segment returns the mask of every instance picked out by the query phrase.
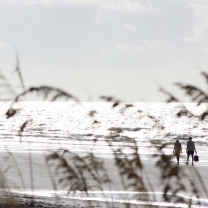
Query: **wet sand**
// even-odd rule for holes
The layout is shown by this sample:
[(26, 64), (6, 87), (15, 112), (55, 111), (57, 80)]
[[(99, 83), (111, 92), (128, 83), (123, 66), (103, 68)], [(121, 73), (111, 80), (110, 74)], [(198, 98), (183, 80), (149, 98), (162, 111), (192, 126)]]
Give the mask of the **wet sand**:
[[(64, 188), (62, 189), (54, 190), (53, 181), (45, 161), (46, 154), (37, 154), (33, 153), (30, 155), (27, 153), (12, 153), (12, 156), (5, 152), (1, 152), (0, 155), (0, 163), (3, 176), (6, 180), (1, 181), (1, 185), (4, 185), (6, 192), (2, 192), (1, 199), (14, 197), (19, 203), (23, 203), (20, 207), (28, 207), (32, 199), (34, 199), (36, 204), (35, 207), (89, 207), (125, 207), (125, 203), (135, 203), (130, 207), (141, 207), (149, 203), (144, 201), (147, 195), (152, 202), (152, 206), (158, 202), (162, 203), (162, 195), (164, 182), (160, 177), (160, 171), (155, 167), (154, 159), (149, 159), (143, 160), (144, 167), (143, 168), (143, 179), (148, 188), (148, 193), (136, 193), (126, 190), (122, 185), (120, 176), (112, 158), (103, 158), (104, 163), (112, 180), (111, 187), (105, 186), (103, 188), (103, 193), (98, 191), (90, 192), (86, 195), (85, 193), (68, 193), (68, 190)], [(199, 195), (201, 199), (208, 199), (206, 195), (208, 192), (208, 167), (204, 166), (200, 166), (200, 162), (195, 166), (188, 166), (184, 164), (185, 155), (180, 166), (184, 170), (188, 177), (180, 179), (188, 186), (186, 179), (191, 177), (197, 185)], [(56, 180), (60, 177), (57, 175), (52, 177)], [(197, 172), (200, 174), (201, 178), (197, 179)], [(172, 206), (164, 203), (162, 207), (168, 206)], [(188, 201), (189, 195), (184, 195)], [(92, 204), (89, 204), (90, 198)], [(89, 183), (93, 183), (93, 181), (89, 181)]]

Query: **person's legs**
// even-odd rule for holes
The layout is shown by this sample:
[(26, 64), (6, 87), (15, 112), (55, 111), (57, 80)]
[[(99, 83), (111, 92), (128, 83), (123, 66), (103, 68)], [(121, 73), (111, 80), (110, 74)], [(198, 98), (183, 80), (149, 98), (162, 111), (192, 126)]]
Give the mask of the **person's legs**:
[(188, 165), (190, 153), (188, 150), (187, 155), (187, 163), (186, 164)]
[(192, 157), (192, 167), (194, 165), (193, 162), (193, 157), (194, 153), (193, 151), (191, 155)]
[(176, 154), (177, 162), (178, 166), (179, 164), (179, 155), (181, 154)]
[(180, 152), (176, 151), (175, 154), (177, 160), (177, 164), (179, 164), (179, 158)]
[(189, 157), (191, 154), (192, 160), (192, 167), (194, 164), (193, 163), (193, 159), (194, 151), (190, 150), (187, 152), (187, 164), (186, 162), (187, 166), (189, 161)]

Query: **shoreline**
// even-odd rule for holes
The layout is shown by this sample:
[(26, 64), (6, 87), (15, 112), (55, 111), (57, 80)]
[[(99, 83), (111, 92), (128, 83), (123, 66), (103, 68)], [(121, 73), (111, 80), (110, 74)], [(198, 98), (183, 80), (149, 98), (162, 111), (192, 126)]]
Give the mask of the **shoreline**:
[[(34, 196), (25, 194), (13, 193), (12, 196), (8, 196), (2, 195), (0, 197), (1, 201), (0, 202), (0, 206), (4, 205), (15, 204), (21, 207), (22, 208), (33, 207), (38, 208), (42, 207), (49, 208), (80, 208), (80, 206), (83, 208), (103, 208), (107, 207), (116, 208), (125, 208), (127, 203), (128, 204), (132, 207), (130, 208), (138, 207), (138, 206), (143, 208), (152, 207), (156, 208), (163, 207), (184, 207), (184, 208), (189, 206), (188, 203), (179, 203), (181, 202), (175, 203), (160, 201), (155, 201), (151, 200), (147, 201), (143, 200), (137, 200), (121, 199), (101, 198), (97, 198), (89, 197), (91, 198), (81, 197), (68, 198), (58, 197), (52, 197)], [(198, 204), (197, 199), (196, 199), (192, 201), (196, 201), (192, 204), (192, 207), (197, 208), (207, 208), (208, 206), (208, 200), (201, 200), (199, 201), (203, 203), (200, 205)], [(162, 193), (159, 194), (162, 195)]]

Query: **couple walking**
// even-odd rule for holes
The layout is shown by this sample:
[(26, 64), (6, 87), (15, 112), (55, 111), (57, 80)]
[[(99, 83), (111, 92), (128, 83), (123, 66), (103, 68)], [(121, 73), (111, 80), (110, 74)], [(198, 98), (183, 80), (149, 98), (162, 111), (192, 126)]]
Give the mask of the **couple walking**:
[[(195, 146), (195, 144), (192, 140), (192, 137), (189, 137), (189, 141), (187, 141), (187, 160), (186, 164), (188, 165), (190, 154), (192, 157), (192, 166), (193, 164), (193, 160), (194, 150), (196, 153), (197, 154)], [(179, 166), (179, 161), (180, 153), (182, 153), (181, 142), (180, 144), (178, 140), (177, 139), (174, 145), (173, 154), (175, 154), (177, 159), (177, 163)]]

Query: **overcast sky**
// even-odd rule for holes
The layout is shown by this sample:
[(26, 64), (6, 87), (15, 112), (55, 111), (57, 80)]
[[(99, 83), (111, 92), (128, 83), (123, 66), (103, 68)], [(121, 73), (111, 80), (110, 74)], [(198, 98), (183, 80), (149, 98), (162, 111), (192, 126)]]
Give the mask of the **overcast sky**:
[(206, 84), (201, 77), (198, 69), (208, 70), (208, 0), (202, 0), (74, 0), (0, 0), (0, 68), (14, 86), (18, 86), (17, 74), (13, 73), (15, 65), (15, 52), (18, 51), (23, 76), (26, 86), (46, 84), (58, 87), (75, 95), (83, 101), (92, 100), (97, 101), (100, 95), (112, 95), (126, 101), (163, 101), (167, 98), (158, 91), (157, 82), (180, 97), (179, 93), (173, 83), (179, 81), (186, 83), (193, 83), (203, 88)]

